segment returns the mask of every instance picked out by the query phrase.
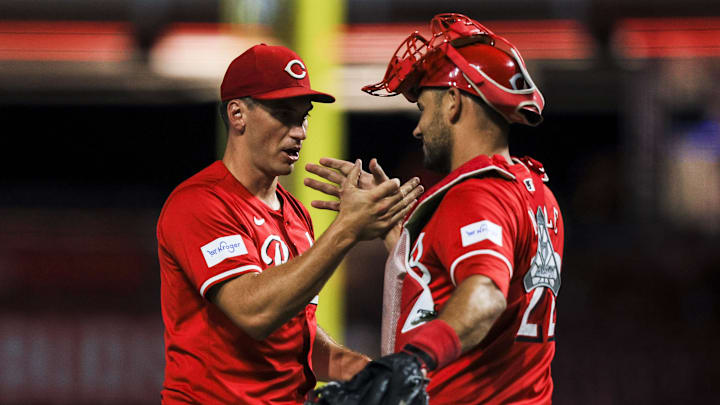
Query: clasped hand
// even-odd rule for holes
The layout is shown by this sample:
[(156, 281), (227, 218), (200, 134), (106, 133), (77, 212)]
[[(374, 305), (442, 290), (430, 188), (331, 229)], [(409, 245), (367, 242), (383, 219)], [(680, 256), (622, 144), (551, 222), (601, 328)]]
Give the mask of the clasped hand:
[(361, 241), (383, 236), (387, 245), (393, 246), (399, 235), (400, 231), (399, 223), (412, 208), (424, 190), (417, 176), (400, 185), (399, 179), (389, 179), (375, 158), (368, 165), (370, 172), (362, 171), (362, 162), (358, 159), (355, 163), (331, 158), (321, 158), (318, 164), (308, 163), (305, 170), (331, 182), (327, 183), (311, 178), (304, 178), (304, 185), (340, 200), (316, 200), (311, 202), (312, 207), (340, 212), (337, 220), (343, 220), (355, 227)]

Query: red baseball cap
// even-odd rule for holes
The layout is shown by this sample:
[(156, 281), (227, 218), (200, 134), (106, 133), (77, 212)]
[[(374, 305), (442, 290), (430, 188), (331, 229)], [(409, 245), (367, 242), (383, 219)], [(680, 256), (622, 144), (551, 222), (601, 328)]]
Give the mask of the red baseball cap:
[(305, 96), (310, 96), (312, 101), (331, 103), (336, 100), (332, 95), (316, 91), (311, 89), (308, 73), (304, 63), (296, 53), (284, 46), (269, 46), (265, 44), (259, 44), (250, 48), (231, 62), (226, 72), (221, 85), (221, 100), (226, 101), (232, 99), (250, 96), (256, 99), (278, 99)]

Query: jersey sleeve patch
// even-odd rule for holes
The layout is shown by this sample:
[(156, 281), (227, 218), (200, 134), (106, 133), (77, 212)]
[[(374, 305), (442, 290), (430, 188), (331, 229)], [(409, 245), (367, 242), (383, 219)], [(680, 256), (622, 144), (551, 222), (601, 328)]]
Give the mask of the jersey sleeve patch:
[(208, 268), (215, 266), (224, 260), (228, 258), (244, 255), (248, 253), (248, 251), (242, 239), (241, 235), (231, 235), (218, 238), (206, 244), (200, 248)]
[(502, 227), (488, 220), (484, 220), (461, 227), (460, 229), (462, 245), (464, 247), (486, 240), (489, 240), (498, 246), (502, 246)]

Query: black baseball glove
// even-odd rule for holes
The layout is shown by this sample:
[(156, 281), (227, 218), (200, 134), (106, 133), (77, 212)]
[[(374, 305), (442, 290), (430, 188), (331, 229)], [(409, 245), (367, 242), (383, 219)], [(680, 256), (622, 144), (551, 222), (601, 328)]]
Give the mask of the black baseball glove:
[(407, 352), (399, 352), (381, 358), (370, 363), (350, 380), (346, 382), (333, 381), (320, 388), (313, 391), (305, 405), (319, 404), (324, 405), (427, 405), (429, 399), (425, 388), (428, 381), (423, 374), (423, 362), (416, 356)]

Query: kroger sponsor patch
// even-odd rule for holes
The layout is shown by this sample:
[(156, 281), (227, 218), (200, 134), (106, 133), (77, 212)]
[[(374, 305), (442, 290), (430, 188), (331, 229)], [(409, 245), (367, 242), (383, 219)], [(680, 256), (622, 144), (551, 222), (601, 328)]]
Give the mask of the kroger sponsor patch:
[(248, 253), (245, 245), (240, 235), (229, 235), (231, 236), (220, 237), (201, 247), (201, 250), (208, 267), (211, 267), (219, 263), (228, 258), (243, 255)]
[(460, 229), (462, 244), (463, 247), (486, 240), (490, 240), (498, 246), (502, 246), (502, 227), (488, 220), (476, 222), (465, 226)]

